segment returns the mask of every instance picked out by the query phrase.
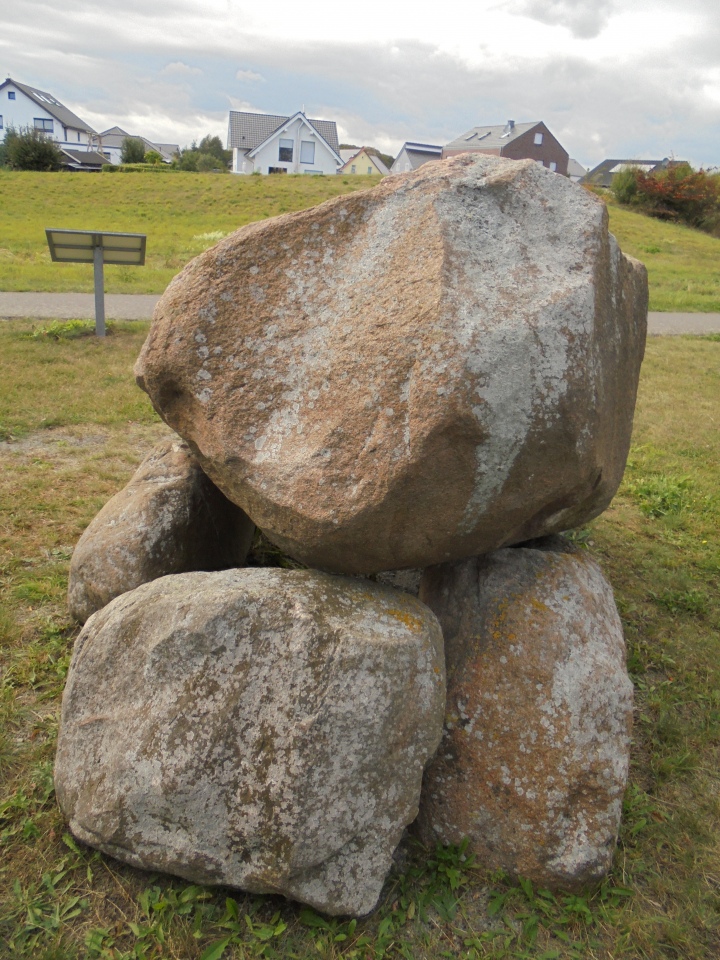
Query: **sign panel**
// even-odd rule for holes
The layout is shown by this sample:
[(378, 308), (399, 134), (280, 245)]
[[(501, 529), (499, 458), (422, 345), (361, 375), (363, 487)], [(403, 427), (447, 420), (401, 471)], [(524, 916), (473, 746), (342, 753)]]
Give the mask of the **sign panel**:
[(98, 247), (102, 250), (103, 264), (128, 265), (145, 265), (146, 234), (138, 234), (72, 230), (45, 228), (52, 261), (58, 262), (94, 263), (94, 249)]

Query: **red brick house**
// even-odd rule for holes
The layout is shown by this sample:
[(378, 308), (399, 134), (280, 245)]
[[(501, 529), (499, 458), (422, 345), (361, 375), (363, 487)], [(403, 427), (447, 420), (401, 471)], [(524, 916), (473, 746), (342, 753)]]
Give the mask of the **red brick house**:
[(543, 122), (516, 123), (510, 119), (505, 125), (480, 126), (473, 128), (446, 145), (442, 153), (443, 159), (449, 157), (468, 152), (475, 152), (515, 159), (531, 159), (543, 164), (547, 168), (567, 177), (569, 155), (549, 130)]

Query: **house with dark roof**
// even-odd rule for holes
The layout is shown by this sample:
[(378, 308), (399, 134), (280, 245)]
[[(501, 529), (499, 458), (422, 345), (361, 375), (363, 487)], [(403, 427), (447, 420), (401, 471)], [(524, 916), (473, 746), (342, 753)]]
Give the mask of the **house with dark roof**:
[(175, 156), (180, 152), (179, 144), (166, 144), (154, 142), (142, 136), (131, 134), (118, 126), (114, 126), (97, 135), (96, 141), (97, 149), (101, 152), (114, 164), (119, 164), (121, 159), (123, 143), (126, 138), (139, 139), (143, 143), (146, 153), (152, 150), (161, 154), (164, 162), (171, 163)]
[(505, 125), (495, 125), (474, 127), (443, 147), (442, 156), (446, 158), (468, 152), (475, 152), (515, 159), (531, 159), (560, 174), (567, 176), (569, 155), (543, 122), (534, 122), (518, 123), (510, 119)]
[(75, 149), (88, 147), (92, 136), (95, 132), (92, 127), (48, 93), (21, 83), (9, 77), (0, 85), (0, 127), (3, 139), (7, 129), (11, 127), (18, 131), (33, 128), (41, 131), (60, 146)]
[(580, 182), (584, 184), (605, 188), (610, 188), (615, 175), (620, 172), (631, 167), (636, 168), (647, 174), (657, 172), (683, 161), (674, 161), (667, 158), (660, 160), (634, 159), (606, 159), (585, 174)]
[(258, 172), (263, 174), (280, 173), (335, 174), (343, 164), (339, 151), (339, 143), (335, 121), (308, 119), (302, 110), (289, 117), (234, 111), (230, 111), (229, 118), (227, 148), (233, 151), (232, 172), (242, 174)]
[(405, 142), (394, 162), (390, 169), (391, 174), (403, 173), (415, 170), (428, 161), (442, 159), (443, 147), (439, 145), (433, 145), (415, 142)]

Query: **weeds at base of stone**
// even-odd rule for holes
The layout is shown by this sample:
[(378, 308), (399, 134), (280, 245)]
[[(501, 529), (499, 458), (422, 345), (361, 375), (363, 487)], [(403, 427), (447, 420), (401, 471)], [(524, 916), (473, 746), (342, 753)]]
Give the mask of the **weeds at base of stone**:
[[(71, 340), (95, 335), (96, 327), (94, 320), (76, 319), (71, 319), (66, 321), (54, 320), (47, 326), (33, 329), (28, 338), (35, 340)], [(106, 321), (105, 328), (106, 335), (112, 335), (114, 331), (114, 325), (112, 321)]]

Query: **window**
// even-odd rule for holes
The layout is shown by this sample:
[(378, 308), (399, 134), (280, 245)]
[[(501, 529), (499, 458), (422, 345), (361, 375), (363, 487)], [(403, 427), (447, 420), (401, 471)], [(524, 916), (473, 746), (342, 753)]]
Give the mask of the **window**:
[(17, 99), (16, 98), (16, 93), (13, 91), (9, 91), (8, 94), (8, 99), (13, 100)]
[(367, 171), (368, 175), (371, 175), (373, 172), (372, 166), (367, 167)]
[(280, 167), (270, 166), (268, 169), (268, 174), (286, 174), (288, 170), (284, 167)]
[(34, 118), (34, 128), (40, 130), (52, 133), (53, 131), (53, 119)]
[(314, 164), (315, 160), (315, 142), (311, 141), (301, 141), (300, 150), (300, 163)]
[(534, 135), (534, 144), (537, 145), (541, 145), (543, 142), (543, 134), (539, 132)]
[(0, 129), (3, 129), (3, 118), (1, 114), (0, 117)]
[(549, 165), (549, 169), (554, 172), (558, 171), (557, 170), (557, 163), (555, 162), (550, 162)]
[(279, 155), (278, 157), (279, 161), (288, 162), (293, 162), (293, 140), (287, 139), (280, 139), (279, 144)]
[(77, 141), (78, 143), (81, 142), (81, 136), (79, 131), (77, 134)]
[(351, 174), (356, 174), (356, 165), (352, 165), (351, 168)]

